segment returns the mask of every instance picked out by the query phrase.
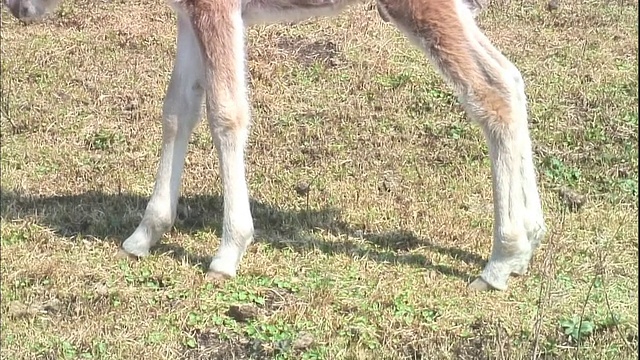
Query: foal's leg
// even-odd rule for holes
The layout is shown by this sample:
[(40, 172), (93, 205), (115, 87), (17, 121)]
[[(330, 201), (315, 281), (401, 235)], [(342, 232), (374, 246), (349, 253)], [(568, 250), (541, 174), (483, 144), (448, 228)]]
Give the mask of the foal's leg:
[(147, 206), (143, 219), (135, 231), (123, 244), (123, 249), (126, 253), (137, 256), (148, 256), (149, 250), (172, 225), (175, 221), (180, 184), (189, 138), (201, 115), (202, 100), (204, 92), (202, 85), (203, 69), (200, 49), (188, 16), (184, 13), (178, 12), (177, 52), (173, 70), (163, 106), (163, 137), (162, 150), (153, 193)]
[[(523, 193), (526, 212), (524, 223), (527, 232), (527, 236), (532, 246), (531, 257), (546, 233), (546, 228), (543, 217), (542, 206), (538, 190), (536, 177), (532, 154), (530, 137), (526, 136), (520, 144), (522, 151), (521, 170)], [(520, 101), (518, 101), (526, 115), (526, 97), (525, 93), (524, 82), (520, 73), (516, 67), (500, 52), (494, 47), (486, 36), (478, 30), (475, 34), (477, 40), (489, 56), (490, 56), (501, 65), (506, 76), (511, 76), (516, 84), (517, 88), (515, 91)], [(517, 275), (523, 275), (527, 271), (529, 260), (519, 269), (514, 269), (513, 273)]]
[(207, 116), (215, 146), (218, 151), (224, 199), (223, 232), (220, 248), (210, 264), (209, 277), (216, 278), (234, 277), (238, 266), (247, 247), (253, 239), (253, 223), (250, 211), (248, 191), (245, 175), (244, 154), (250, 120), (250, 108), (248, 100), (245, 66), (244, 31), (240, 1), (227, 1), (211, 0), (195, 3), (190, 9), (196, 33), (202, 45), (205, 68), (205, 81)]
[[(524, 225), (527, 233), (527, 237), (531, 245), (531, 250), (528, 259), (512, 269), (512, 274), (518, 275), (522, 275), (526, 273), (530, 261), (535, 251), (546, 232), (546, 228), (543, 217), (542, 206), (538, 190), (533, 158), (531, 140), (526, 127), (525, 130), (527, 135), (522, 137), (522, 141), (515, 144), (519, 145), (520, 153), (520, 173), (522, 184), (522, 194), (525, 208)], [(522, 117), (526, 118), (526, 99), (524, 82), (520, 72), (505, 56), (492, 45), (490, 41), (480, 30), (474, 31), (475, 38), (485, 51), (485, 55), (496, 61), (502, 68), (504, 76), (511, 77), (516, 85), (513, 91), (518, 100), (514, 105), (519, 106), (522, 113)], [(480, 286), (484, 286), (480, 280), (474, 284), (474, 287)]]
[(209, 277), (218, 279), (234, 277), (248, 245), (252, 242), (254, 229), (250, 211), (248, 191), (245, 174), (244, 153), (250, 122), (250, 108), (248, 99), (245, 69), (244, 27), (259, 22), (293, 21), (313, 16), (334, 15), (358, 0), (252, 0), (243, 2), (222, 0), (204, 0), (199, 2), (187, 2), (186, 9), (190, 13), (196, 35), (202, 45), (205, 80), (207, 115), (212, 135), (219, 157), (224, 199), (223, 230), (221, 245), (210, 265)]
[(507, 281), (511, 273), (523, 273), (526, 269), (533, 252), (544, 232), (544, 226), (532, 159), (531, 144), (528, 131), (526, 103), (522, 78), (517, 70), (486, 38), (476, 26), (470, 11), (461, 0), (379, 0), (379, 7), (384, 17), (390, 19), (418, 46), (424, 50), (439, 71), (456, 89), (467, 114), (481, 126), (487, 140), (491, 159), (494, 200), (494, 239), (490, 259), (480, 276), (469, 286), (474, 289), (485, 290), (493, 288), (503, 290), (507, 288)]

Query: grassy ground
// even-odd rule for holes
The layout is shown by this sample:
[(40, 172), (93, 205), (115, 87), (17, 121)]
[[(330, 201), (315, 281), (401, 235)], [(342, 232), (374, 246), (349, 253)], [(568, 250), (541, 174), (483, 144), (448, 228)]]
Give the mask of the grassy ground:
[(293, 26), (266, 26), (249, 29), (254, 121), (247, 162), (257, 236), (236, 279), (218, 288), (205, 281), (202, 270), (219, 244), (222, 210), (217, 162), (205, 124), (193, 135), (184, 181), (180, 220), (152, 257), (135, 262), (115, 259), (118, 245), (138, 224), (152, 188), (161, 137), (160, 110), (175, 47), (173, 13), (160, 1), (68, 1), (51, 21), (25, 28), (2, 11), (2, 212), (1, 359), (143, 358), (156, 359), (527, 359), (532, 358), (631, 359), (638, 351), (638, 128), (637, 1), (629, 0), (601, 2), (590, 0), (561, 1), (558, 10), (548, 11), (546, 1), (495, 3), (480, 19), (481, 26), (522, 71), (527, 83), (536, 160), (550, 235), (537, 253), (529, 276), (513, 279), (508, 292), (470, 293), (465, 284), (481, 271), (490, 249), (492, 218), (490, 172), (486, 148), (477, 125), (469, 124), (451, 92), (424, 59), (395, 29), (380, 21), (371, 3), (354, 7), (338, 18), (306, 22)]

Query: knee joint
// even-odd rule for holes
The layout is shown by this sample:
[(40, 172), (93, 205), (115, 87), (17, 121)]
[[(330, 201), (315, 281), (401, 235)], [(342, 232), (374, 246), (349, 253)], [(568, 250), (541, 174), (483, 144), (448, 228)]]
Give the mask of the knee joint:
[(223, 131), (241, 131), (245, 129), (249, 126), (250, 118), (250, 113), (248, 104), (244, 104), (244, 101), (220, 101), (214, 109), (210, 109), (209, 114), (209, 119), (212, 129)]

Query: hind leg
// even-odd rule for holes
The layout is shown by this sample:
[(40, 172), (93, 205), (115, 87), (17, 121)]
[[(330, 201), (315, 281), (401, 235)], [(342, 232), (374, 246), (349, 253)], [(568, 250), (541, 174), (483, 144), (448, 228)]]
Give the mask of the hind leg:
[[(546, 227), (543, 216), (542, 206), (537, 184), (537, 179), (534, 166), (532, 148), (530, 136), (528, 135), (523, 137), (523, 142), (519, 144), (521, 155), (519, 172), (520, 171), (522, 178), (522, 189), (524, 200), (525, 214), (524, 225), (527, 232), (527, 236), (532, 248), (529, 259), (519, 268), (514, 269), (512, 273), (515, 275), (525, 275), (530, 261), (546, 232)], [(526, 99), (524, 81), (518, 69), (500, 52), (494, 47), (486, 36), (481, 31), (475, 31), (474, 34), (476, 39), (487, 55), (496, 61), (502, 68), (503, 73), (507, 77), (511, 77), (515, 85), (513, 89), (518, 100), (516, 104), (521, 107), (521, 111), (526, 117)]]
[(453, 85), (468, 116), (480, 125), (487, 141), (491, 160), (494, 213), (494, 227), (492, 251), (488, 262), (478, 279), (471, 284), (471, 288), (481, 290), (496, 289), (505, 290), (511, 273), (525, 273), (533, 252), (544, 232), (544, 225), (533, 165), (523, 82), (519, 72), (486, 38), (476, 26), (469, 8), (460, 0), (437, 1), (433, 0), (379, 0), (378, 4), (384, 17), (389, 19), (419, 47), (423, 50), (446, 80)]

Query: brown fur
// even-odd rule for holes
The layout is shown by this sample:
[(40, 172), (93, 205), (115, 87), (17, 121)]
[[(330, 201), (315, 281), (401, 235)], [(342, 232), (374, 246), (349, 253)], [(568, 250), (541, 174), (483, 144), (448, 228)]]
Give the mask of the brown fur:
[[(212, 119), (215, 119), (215, 127), (232, 130), (247, 127), (249, 123), (248, 107), (238, 107), (237, 100), (245, 96), (244, 92), (238, 93), (238, 89), (245, 86), (244, 79), (239, 79), (237, 75), (238, 66), (245, 66), (235, 62), (236, 57), (233, 47), (235, 32), (244, 30), (234, 28), (233, 15), (241, 13), (241, 4), (237, 1), (203, 0), (184, 0), (183, 3), (191, 17), (194, 30), (200, 42), (205, 64), (205, 74), (208, 83), (204, 85), (207, 96), (216, 99), (208, 103), (216, 105), (207, 111), (212, 112)], [(234, 106), (227, 106), (231, 102)]]
[(493, 119), (499, 123), (510, 122), (509, 87), (503, 83), (501, 72), (502, 68), (492, 67), (475, 48), (482, 45), (472, 36), (475, 25), (462, 24), (455, 1), (449, 0), (380, 0), (379, 4), (401, 29), (421, 42), (417, 45), (424, 50), (441, 73), (462, 95), (472, 97), (486, 113), (483, 118)]

